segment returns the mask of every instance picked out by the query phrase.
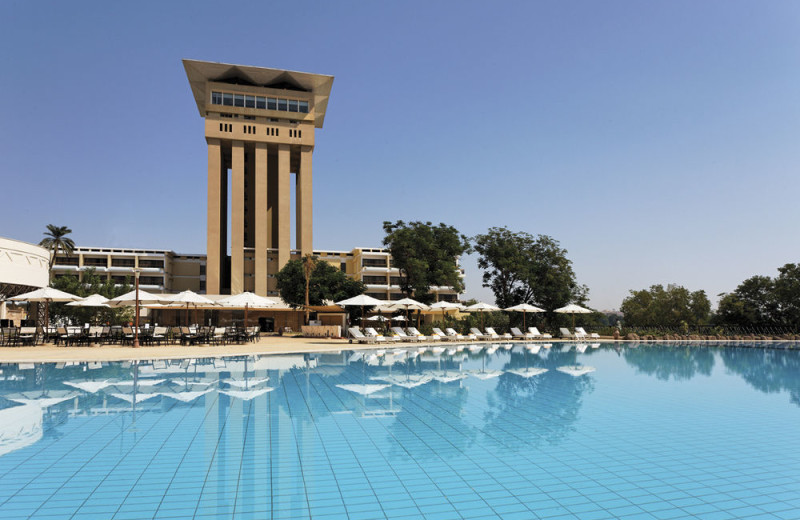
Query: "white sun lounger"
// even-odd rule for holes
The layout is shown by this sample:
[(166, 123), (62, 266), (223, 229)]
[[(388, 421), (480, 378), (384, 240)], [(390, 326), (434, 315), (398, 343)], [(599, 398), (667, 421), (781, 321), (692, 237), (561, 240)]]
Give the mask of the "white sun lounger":
[(409, 335), (418, 337), (421, 341), (426, 341), (424, 340), (429, 339), (433, 341), (437, 341), (441, 338), (435, 337), (427, 338), (426, 336), (422, 334), (414, 327), (408, 327), (407, 330)]
[(534, 327), (528, 327), (528, 332), (533, 335), (534, 338), (539, 339), (552, 339), (552, 335), (550, 334), (543, 334), (538, 331), (538, 328)]
[(536, 338), (535, 337), (532, 333), (523, 334), (519, 328), (514, 327), (510, 329), (514, 339), (522, 339), (527, 340)]
[(478, 340), (487, 340), (492, 339), (492, 335), (486, 334), (482, 332), (478, 329), (474, 327), (470, 329), (471, 334), (475, 336)]
[(500, 334), (496, 333), (496, 331), (492, 328), (494, 327), (486, 327), (486, 329), (487, 333), (491, 335), (493, 339), (502, 339), (509, 340), (513, 339), (512, 335), (508, 333)]
[(597, 333), (593, 332), (591, 333), (587, 333), (583, 327), (576, 327), (575, 329), (576, 337), (579, 337), (595, 339), (599, 339), (600, 337)]
[(358, 343), (375, 343), (376, 339), (372, 337), (365, 336), (357, 327), (349, 327), (348, 331), (350, 335), (353, 339), (357, 340)]
[(375, 341), (379, 343), (384, 342), (388, 341), (387, 340), (384, 336), (380, 334), (373, 328), (368, 327), (364, 329), (365, 335), (367, 337), (375, 338)]
[(576, 336), (569, 331), (569, 329), (565, 328), (560, 328), (559, 331), (560, 331), (560, 335), (562, 338), (569, 339), (576, 339)]
[(432, 329), (435, 335), (439, 337), (441, 339), (447, 341), (455, 341), (458, 339), (454, 336), (450, 336), (441, 331), (441, 329), (434, 327)]
[(392, 327), (392, 331), (403, 341), (420, 341), (420, 338), (416, 336), (410, 336), (405, 333), (401, 327)]

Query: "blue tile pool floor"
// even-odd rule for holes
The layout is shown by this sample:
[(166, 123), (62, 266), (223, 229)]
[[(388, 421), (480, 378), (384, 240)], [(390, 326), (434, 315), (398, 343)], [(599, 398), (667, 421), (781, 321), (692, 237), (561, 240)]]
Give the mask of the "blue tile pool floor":
[(0, 519), (30, 518), (122, 519), (169, 518), (529, 519), (800, 518), (800, 351), (756, 348), (645, 345), (589, 348), (556, 343), (551, 348), (497, 347), (479, 352), (344, 353), (142, 363), (3, 365), (0, 383)]

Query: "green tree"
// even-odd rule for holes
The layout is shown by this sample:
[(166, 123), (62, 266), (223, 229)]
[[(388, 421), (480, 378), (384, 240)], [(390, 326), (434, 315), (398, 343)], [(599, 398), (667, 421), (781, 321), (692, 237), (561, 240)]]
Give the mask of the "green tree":
[(47, 230), (44, 234), (45, 238), (40, 241), (39, 245), (48, 249), (51, 253), (49, 268), (51, 271), (55, 262), (56, 256), (59, 252), (64, 252), (67, 256), (71, 256), (75, 247), (74, 241), (66, 235), (73, 233), (71, 229), (65, 226), (56, 226), (48, 223)]
[[(314, 258), (314, 266), (308, 283), (308, 305), (322, 305), (325, 300), (338, 301), (362, 294), (366, 289), (362, 282), (350, 279), (344, 272), (328, 263)], [(300, 260), (290, 260), (276, 275), (278, 289), (283, 300), (288, 304), (294, 307), (303, 307), (306, 303), (306, 279), (304, 262)]]
[(647, 289), (637, 291), (631, 290), (630, 296), (623, 300), (620, 310), (624, 313), (624, 323), (629, 326), (650, 327), (662, 326), (667, 327), (680, 327), (695, 326), (707, 324), (710, 314), (710, 302), (703, 290), (691, 292), (682, 286), (671, 284), (665, 288), (661, 285), (654, 285)]
[(391, 252), (394, 267), (400, 269), (400, 286), (403, 293), (424, 303), (431, 303), (435, 296), (429, 292), (431, 286), (450, 286), (458, 293), (463, 292), (464, 288), (458, 264), (459, 257), (471, 250), (467, 237), (461, 234), (453, 227), (441, 223), (435, 226), (430, 222), (408, 222), (398, 221), (394, 223), (386, 221), (382, 224), (386, 234), (382, 242)]
[(777, 305), (777, 320), (782, 325), (796, 330), (800, 329), (800, 265), (791, 263), (778, 268), (779, 275), (774, 279), (774, 299)]
[(551, 311), (570, 303), (584, 304), (588, 296), (588, 287), (577, 284), (571, 261), (566, 257), (567, 253), (554, 238), (544, 235), (535, 236), (524, 232), (513, 232), (504, 227), (493, 227), (485, 234), (478, 235), (473, 238), (475, 251), (479, 254), (478, 265), (483, 271), (483, 286), (491, 288), (495, 296), (497, 305), (504, 308), (521, 303), (537, 304)]
[(775, 283), (769, 276), (754, 276), (742, 282), (732, 293), (721, 295), (715, 318), (716, 324), (745, 327), (764, 326), (774, 324), (778, 314), (778, 309), (775, 292)]
[[(97, 275), (94, 268), (88, 268), (82, 272), (82, 280), (73, 275), (59, 276), (50, 283), (51, 287), (82, 297), (98, 294), (110, 299), (128, 292), (132, 289), (127, 279), (124, 284), (118, 286), (108, 278)], [(116, 325), (130, 322), (133, 315), (133, 309), (129, 307), (113, 308), (92, 308), (68, 306), (64, 303), (54, 303), (50, 305), (50, 317), (56, 322), (65, 322), (73, 324), (81, 324), (95, 321)]]

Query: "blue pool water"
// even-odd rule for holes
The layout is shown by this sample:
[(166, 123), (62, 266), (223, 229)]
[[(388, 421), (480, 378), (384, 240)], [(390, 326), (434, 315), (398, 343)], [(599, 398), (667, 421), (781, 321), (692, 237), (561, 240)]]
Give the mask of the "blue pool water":
[(800, 350), (657, 345), (582, 347), (557, 343), (535, 352), (520, 346), (472, 352), (376, 355), (372, 352), (148, 362), (144, 363), (3, 365), (0, 386), (0, 518), (105, 519), (177, 518), (464, 519), (504, 518), (654, 519), (800, 518)]

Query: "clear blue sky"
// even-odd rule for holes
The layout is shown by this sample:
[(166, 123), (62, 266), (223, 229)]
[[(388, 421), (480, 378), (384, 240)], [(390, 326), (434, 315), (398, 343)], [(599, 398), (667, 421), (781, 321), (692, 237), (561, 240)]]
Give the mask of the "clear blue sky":
[[(68, 225), (78, 245), (166, 248), (185, 253), (205, 251), (206, 155), (202, 125), (180, 59), (185, 58), (291, 69), (336, 76), (324, 128), (318, 131), (314, 162), (315, 249), (338, 249), (381, 245), (383, 220), (428, 220), (449, 223), (471, 237), (494, 226), (553, 236), (567, 249), (580, 282), (589, 285), (592, 307), (617, 309), (628, 290), (675, 282), (713, 297), (755, 274), (775, 275), (777, 266), (800, 261), (798, 229), (800, 178), (800, 2), (708, 1), (353, 2), (50, 2), (6, 0), (0, 8), (0, 91), (3, 113), (0, 122), (1, 236), (37, 242), (46, 224)], [(493, 301), (472, 258), (466, 258), (468, 296)]]

